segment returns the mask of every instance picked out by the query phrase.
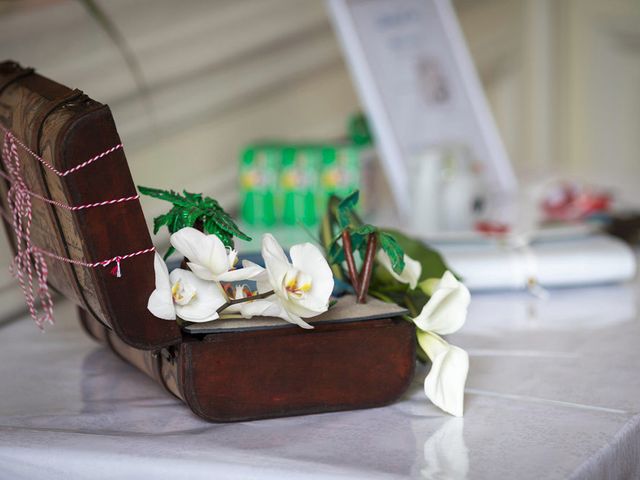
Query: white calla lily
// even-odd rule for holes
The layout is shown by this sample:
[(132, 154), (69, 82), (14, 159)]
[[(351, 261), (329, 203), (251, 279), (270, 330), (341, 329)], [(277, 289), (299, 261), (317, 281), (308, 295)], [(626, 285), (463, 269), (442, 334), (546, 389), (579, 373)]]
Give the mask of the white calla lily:
[(421, 276), (422, 268), (421, 264), (417, 261), (405, 254), (404, 255), (404, 260), (405, 266), (401, 274), (397, 274), (392, 267), (391, 261), (387, 253), (382, 249), (376, 254), (376, 260), (398, 281), (402, 283), (409, 284), (410, 289), (415, 289)]
[(423, 308), (419, 315), (413, 320), (419, 329), (442, 335), (450, 334), (460, 329), (466, 320), (467, 312), (470, 301), (470, 293), (466, 286), (457, 280), (451, 272), (446, 271), (439, 282), (429, 300)]
[(158, 318), (173, 320), (177, 317), (190, 322), (204, 322), (214, 320), (219, 317), (217, 309), (226, 303), (226, 297), (217, 283), (203, 280), (199, 278), (190, 271), (179, 269), (174, 270), (169, 274), (166, 265), (157, 253), (154, 262), (156, 281), (156, 288), (148, 299), (148, 310)]
[(244, 310), (246, 314), (252, 313), (256, 315), (274, 315), (305, 328), (314, 328), (302, 319), (316, 316), (328, 309), (329, 300), (334, 284), (333, 274), (326, 260), (318, 248), (309, 243), (295, 245), (290, 249), (291, 263), (287, 258), (282, 248), (271, 234), (264, 234), (262, 244), (262, 254), (266, 267), (266, 275), (257, 276), (259, 293), (263, 293), (269, 290), (273, 290), (275, 296), (269, 298), (248, 303)]
[(226, 247), (216, 235), (207, 235), (194, 228), (186, 227), (176, 232), (169, 238), (173, 247), (188, 259), (187, 265), (195, 275), (203, 280), (232, 282), (249, 279), (260, 273), (260, 270), (253, 268), (234, 269), (237, 259), (237, 251)]
[(417, 335), (418, 342), (430, 359), (432, 364), (424, 383), (425, 393), (432, 403), (446, 412), (458, 417), (463, 416), (464, 408), (464, 391), (469, 365), (469, 360), (467, 352), (460, 348), (449, 344), (436, 334), (418, 330)]

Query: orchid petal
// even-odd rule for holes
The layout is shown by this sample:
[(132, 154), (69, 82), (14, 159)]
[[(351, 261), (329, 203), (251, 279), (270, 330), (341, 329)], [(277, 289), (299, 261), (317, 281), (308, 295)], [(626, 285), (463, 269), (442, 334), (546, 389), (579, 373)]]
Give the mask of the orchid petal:
[(265, 262), (266, 269), (269, 277), (269, 281), (274, 290), (284, 290), (283, 280), (290, 267), (288, 260), (282, 248), (271, 234), (266, 234), (263, 236), (262, 247), (262, 255)]
[(149, 297), (147, 308), (156, 317), (167, 320), (176, 320), (176, 312), (174, 307), (168, 270), (166, 265), (158, 253), (155, 253), (154, 260), (155, 282), (156, 287)]
[(463, 416), (464, 406), (464, 389), (468, 372), (469, 364), (468, 354), (463, 349), (449, 344), (440, 337), (432, 333), (418, 330), (417, 335), (418, 342), (431, 360), (432, 366), (425, 380), (424, 387), (426, 395), (432, 403), (446, 412), (459, 417)]
[(242, 268), (234, 269), (219, 275), (216, 280), (226, 282), (231, 282), (247, 280), (255, 280), (265, 272), (264, 268), (256, 264), (247, 265)]
[(254, 316), (268, 316), (281, 318), (290, 323), (292, 323), (306, 329), (313, 329), (314, 327), (303, 320), (298, 316), (285, 309), (277, 298), (272, 299), (261, 299), (249, 302), (243, 304), (240, 311), (244, 318), (250, 318)]
[(285, 301), (280, 297), (279, 297), (287, 311), (292, 314), (299, 317), (308, 318), (313, 317), (325, 312), (328, 308), (328, 298), (326, 302), (319, 302), (315, 299), (308, 297), (303, 302)]
[(196, 294), (188, 304), (175, 306), (177, 315), (182, 319), (191, 322), (204, 322), (214, 320), (220, 317), (216, 311), (219, 307), (226, 303), (226, 297), (218, 283), (214, 282), (205, 281), (196, 276), (194, 273), (186, 270), (176, 269), (171, 272), (170, 279), (173, 284), (179, 281), (188, 284), (196, 290)]
[(293, 264), (289, 262), (283, 250), (272, 235), (266, 233), (263, 238), (262, 249), (263, 258), (265, 262), (269, 288), (261, 274), (257, 276), (258, 293), (272, 290), (275, 295), (273, 301), (277, 301), (282, 308), (277, 316), (306, 328), (312, 328), (302, 318), (313, 317), (327, 310), (331, 293), (333, 289), (333, 275), (327, 262), (317, 247), (307, 243), (293, 246), (290, 252)]
[(189, 263), (199, 266), (194, 270), (190, 264), (190, 267), (196, 275), (206, 280), (213, 280), (219, 275), (229, 270), (231, 266), (229, 263), (229, 254), (226, 248), (220, 239), (215, 235), (207, 235), (200, 231), (190, 227), (185, 227), (170, 236), (170, 241), (173, 247), (188, 259)]
[[(222, 316), (228, 316), (233, 313), (240, 313), (242, 310), (242, 308), (245, 303), (239, 303), (237, 304), (231, 304), (226, 307), (222, 313)], [(244, 285), (236, 285), (233, 290), (234, 296), (233, 294), (233, 299), (236, 300), (246, 298), (245, 290), (246, 286)]]
[(255, 263), (248, 260), (243, 260), (242, 263), (243, 268), (250, 268), (255, 269), (256, 272), (260, 271), (254, 276), (250, 279), (256, 282), (256, 286), (258, 293), (265, 293), (273, 290), (273, 289), (269, 280), (269, 274), (265, 268)]
[(200, 264), (193, 262), (187, 262), (187, 265), (192, 272), (200, 279), (210, 281), (214, 281), (218, 279), (218, 276), (213, 273), (210, 269)]
[[(310, 243), (303, 243), (291, 247), (290, 254), (293, 266), (303, 272), (310, 273), (313, 277), (313, 281), (311, 289), (308, 293), (310, 299), (314, 299), (314, 303), (325, 310), (327, 309), (329, 299), (334, 287), (334, 280), (332, 271), (321, 251), (314, 245)], [(317, 312), (318, 306), (310, 309)]]

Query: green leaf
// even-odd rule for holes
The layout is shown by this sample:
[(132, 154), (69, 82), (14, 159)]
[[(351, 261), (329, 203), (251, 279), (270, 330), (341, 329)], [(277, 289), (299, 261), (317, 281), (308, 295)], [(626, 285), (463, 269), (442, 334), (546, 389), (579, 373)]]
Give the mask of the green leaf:
[(392, 267), (395, 273), (401, 274), (405, 267), (404, 256), (404, 251), (400, 245), (393, 236), (387, 232), (381, 232), (379, 235), (380, 246), (389, 257), (391, 262)]
[(173, 216), (172, 211), (154, 218), (154, 224), (153, 233), (156, 235), (162, 226), (167, 226), (167, 227), (173, 223)]
[(250, 242), (251, 238), (239, 229), (231, 217), (219, 204), (216, 200), (209, 197), (203, 197), (201, 193), (196, 194), (184, 190), (182, 195), (171, 190), (164, 190), (140, 186), (139, 190), (142, 194), (173, 203), (173, 207), (169, 212), (154, 219), (154, 235), (158, 232), (162, 226), (166, 226), (171, 234), (185, 227), (193, 227), (202, 220), (204, 230), (209, 233), (218, 235), (225, 245), (232, 247), (234, 236)]
[(221, 229), (218, 223), (213, 218), (209, 218), (204, 224), (204, 228), (207, 233), (217, 235), (226, 247), (234, 248), (233, 237), (234, 236)]
[(340, 201), (337, 207), (337, 217), (338, 223), (341, 228), (345, 228), (350, 225), (354, 224), (353, 217), (355, 213), (355, 208), (358, 202), (359, 198), (359, 190), (356, 190)]
[(336, 239), (330, 245), (328, 252), (328, 260), (330, 264), (341, 264), (345, 259), (345, 255), (344, 250)]
[(372, 225), (368, 224), (363, 224), (365, 225), (355, 226), (357, 227), (352, 227), (351, 230), (354, 234), (362, 235), (363, 236), (367, 236), (372, 233), (376, 233), (378, 232), (378, 228)]
[(419, 262), (422, 266), (422, 271), (420, 281), (430, 278), (440, 278), (449, 269), (441, 255), (436, 251), (427, 246), (424, 242), (412, 238), (394, 230), (388, 230), (385, 232), (391, 234), (407, 255)]
[(213, 234), (217, 229), (217, 225), (215, 219), (212, 217), (208, 217), (204, 220), (203, 225), (204, 230), (206, 233)]
[(142, 186), (138, 186), (139, 193), (155, 198), (173, 203), (174, 205), (178, 205), (187, 207), (191, 205), (190, 201), (183, 197), (178, 193), (171, 190), (164, 190), (146, 187)]
[(183, 228), (192, 226), (187, 221), (188, 211), (184, 210), (176, 205), (172, 210), (174, 211), (174, 220), (173, 224), (169, 230), (172, 234)]
[(359, 190), (355, 190), (340, 201), (338, 208), (341, 209), (346, 209), (353, 210), (356, 206), (359, 200)]
[(183, 190), (183, 194), (186, 199), (191, 202), (195, 204), (201, 203), (203, 199), (201, 194), (196, 194), (188, 192), (185, 190)]
[(203, 211), (197, 208), (192, 208), (192, 209), (188, 211), (184, 211), (185, 224), (192, 227), (195, 226), (195, 225), (199, 218), (203, 216)]
[(351, 116), (348, 123), (348, 131), (351, 141), (356, 145), (371, 145), (373, 142), (371, 131), (370, 131), (366, 117), (363, 113), (359, 112)]
[(250, 237), (240, 230), (230, 216), (219, 206), (211, 209), (211, 218), (217, 223), (220, 228), (232, 236), (235, 236), (246, 241), (250, 241), (252, 237)]
[(357, 232), (351, 232), (351, 236), (352, 250), (354, 252), (358, 251), (361, 257), (364, 258), (366, 246), (366, 242), (367, 234), (361, 234)]

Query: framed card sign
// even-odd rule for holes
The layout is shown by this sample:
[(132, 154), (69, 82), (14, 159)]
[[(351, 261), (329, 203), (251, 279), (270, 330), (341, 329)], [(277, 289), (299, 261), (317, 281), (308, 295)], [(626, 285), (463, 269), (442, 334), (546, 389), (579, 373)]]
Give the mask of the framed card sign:
[(491, 193), (513, 193), (516, 188), (516, 179), (492, 116), (455, 14), (449, 0), (327, 0), (329, 10), (364, 108), (367, 113), (392, 192), (400, 212), (407, 214), (410, 210), (415, 164), (431, 148), (448, 144), (464, 145), (475, 159), (484, 165), (484, 180)]

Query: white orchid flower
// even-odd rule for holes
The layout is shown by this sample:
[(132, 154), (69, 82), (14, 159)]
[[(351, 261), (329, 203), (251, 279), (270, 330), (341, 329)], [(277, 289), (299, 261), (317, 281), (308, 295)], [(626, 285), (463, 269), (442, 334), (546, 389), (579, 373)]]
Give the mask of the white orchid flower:
[(148, 300), (148, 310), (156, 317), (167, 320), (176, 320), (176, 313), (171, 290), (171, 284), (168, 269), (165, 263), (156, 251), (154, 258), (155, 282), (156, 289), (151, 294)]
[[(227, 296), (230, 301), (244, 299), (255, 295), (257, 292), (252, 292), (247, 285), (238, 285), (226, 284), (224, 288)], [(240, 303), (238, 304), (231, 304), (224, 309), (222, 315), (241, 313), (243, 307), (247, 303)]]
[(187, 265), (196, 276), (204, 280), (230, 282), (250, 279), (260, 273), (260, 269), (234, 269), (237, 262), (237, 252), (231, 248), (227, 248), (216, 235), (207, 235), (194, 228), (186, 227), (176, 232), (169, 238), (173, 247), (188, 259)]
[[(291, 263), (287, 258), (282, 248), (271, 234), (264, 234), (262, 244), (262, 254), (266, 267), (265, 272), (261, 275), (256, 276), (259, 294), (273, 289), (274, 296), (248, 303), (242, 310), (243, 315), (263, 315), (276, 316), (305, 328), (314, 328), (302, 319), (316, 316), (328, 309), (329, 300), (334, 284), (333, 274), (326, 260), (318, 248), (309, 243), (294, 245), (290, 250)], [(247, 264), (247, 268), (254, 264)]]
[(446, 412), (458, 417), (463, 416), (464, 406), (464, 391), (469, 365), (469, 360), (467, 352), (458, 347), (451, 345), (434, 333), (418, 330), (417, 338), (420, 345), (429, 357), (432, 363), (431, 369), (425, 379), (424, 386), (425, 394), (432, 403)]
[[(230, 305), (224, 310), (224, 314), (229, 313), (238, 313), (243, 317), (247, 319), (257, 316), (266, 316), (283, 318), (289, 321), (289, 315), (275, 295), (273, 297), (261, 298), (254, 300)], [(243, 260), (243, 268), (258, 268), (262, 272), (254, 279), (258, 281), (259, 288), (259, 292), (267, 292), (272, 291), (268, 278), (268, 274), (264, 268), (248, 260)], [(238, 285), (234, 286), (228, 285), (227, 296), (231, 299), (237, 300), (246, 298), (250, 296), (255, 296), (258, 292), (253, 292), (249, 295), (248, 288), (244, 285)]]
[(310, 329), (314, 327), (299, 318), (297, 318), (288, 312), (279, 299), (275, 296), (270, 298), (246, 302), (238, 305), (240, 314), (247, 319), (257, 316), (277, 317), (298, 325), (304, 328)]
[(470, 293), (466, 286), (457, 280), (451, 272), (446, 271), (439, 282), (436, 286), (429, 300), (417, 317), (413, 319), (414, 323), (422, 330), (436, 333), (440, 335), (444, 335), (452, 333), (460, 329), (466, 320), (467, 312), (470, 301)]
[(192, 322), (204, 322), (214, 320), (219, 317), (217, 309), (226, 302), (226, 297), (217, 283), (205, 281), (199, 278), (190, 271), (179, 269), (174, 270), (169, 274), (167, 267), (161, 257), (156, 252), (154, 262), (156, 288), (149, 297), (147, 308), (156, 317), (168, 320), (174, 320), (178, 317), (184, 320)]
[(404, 255), (404, 260), (405, 266), (401, 274), (397, 274), (392, 267), (391, 261), (387, 253), (382, 249), (376, 254), (376, 260), (398, 281), (402, 283), (409, 284), (410, 289), (415, 289), (421, 276), (422, 268), (421, 264), (417, 261), (405, 254)]

